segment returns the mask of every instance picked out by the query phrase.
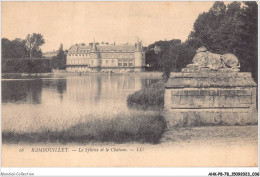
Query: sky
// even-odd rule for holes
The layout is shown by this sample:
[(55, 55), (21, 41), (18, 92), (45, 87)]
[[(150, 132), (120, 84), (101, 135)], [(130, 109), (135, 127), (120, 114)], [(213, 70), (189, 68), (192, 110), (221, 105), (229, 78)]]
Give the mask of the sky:
[(106, 42), (120, 44), (127, 43), (134, 44), (138, 39), (143, 42), (144, 47), (156, 41), (163, 40), (180, 39), (184, 42), (187, 38), (193, 28), (193, 24), (197, 18), (199, 14), (209, 10), (212, 6), (214, 2), (210, 1), (206, 2), (132, 2), (41, 2), (10, 2), (2, 1), (2, 7), (1, 11), (2, 21), (1, 37), (7, 38), (11, 40), (18, 38), (24, 39), (28, 34), (37, 33), (41, 33), (45, 40), (45, 44), (41, 47), (43, 52), (57, 50), (62, 42), (64, 49), (69, 49), (70, 46), (77, 43), (90, 43), (95, 39), (96, 42)]

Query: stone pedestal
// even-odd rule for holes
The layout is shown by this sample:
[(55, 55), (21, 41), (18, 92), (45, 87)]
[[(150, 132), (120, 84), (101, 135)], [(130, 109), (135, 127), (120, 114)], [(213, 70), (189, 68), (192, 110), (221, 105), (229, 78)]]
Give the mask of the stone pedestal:
[(232, 125), (254, 124), (258, 121), (257, 114), (257, 107), (256, 100), (257, 86), (250, 73), (244, 72), (225, 72), (220, 70), (218, 71), (193, 71), (189, 69), (184, 69), (183, 72), (177, 73), (172, 73), (170, 78), (166, 84), (165, 89), (165, 116), (168, 121), (170, 126), (184, 126), (181, 124), (194, 125), (217, 125), (221, 124)]

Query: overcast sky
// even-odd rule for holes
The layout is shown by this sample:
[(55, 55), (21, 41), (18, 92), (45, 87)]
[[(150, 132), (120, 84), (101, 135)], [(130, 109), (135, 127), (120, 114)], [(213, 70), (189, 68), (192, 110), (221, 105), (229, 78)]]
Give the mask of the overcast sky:
[(45, 43), (42, 47), (43, 52), (58, 49), (61, 42), (66, 50), (73, 44), (78, 43), (87, 43), (92, 42), (94, 38), (98, 42), (102, 41), (112, 43), (135, 43), (138, 37), (146, 46), (156, 41), (161, 40), (180, 39), (184, 42), (192, 29), (194, 22), (199, 14), (210, 9), (214, 2), (209, 2), (2, 2), (2, 36), (11, 40), (18, 38), (25, 38), (28, 33), (41, 33), (44, 37)]

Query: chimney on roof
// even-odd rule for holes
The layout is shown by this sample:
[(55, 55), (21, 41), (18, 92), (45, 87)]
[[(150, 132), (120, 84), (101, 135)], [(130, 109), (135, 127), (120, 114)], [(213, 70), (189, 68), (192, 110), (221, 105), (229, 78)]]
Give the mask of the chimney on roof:
[(142, 49), (142, 42), (137, 42), (136, 47), (136, 51), (141, 51)]
[(95, 41), (95, 38), (94, 40), (92, 50), (94, 51), (98, 50), (97, 49)]

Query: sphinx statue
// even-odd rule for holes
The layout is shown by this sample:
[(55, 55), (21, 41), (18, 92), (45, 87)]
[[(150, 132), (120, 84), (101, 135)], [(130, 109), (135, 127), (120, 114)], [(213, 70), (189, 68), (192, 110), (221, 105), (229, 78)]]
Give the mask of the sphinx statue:
[(235, 71), (239, 71), (240, 65), (238, 58), (233, 54), (229, 53), (225, 54), (222, 55), (213, 53), (209, 51), (204, 47), (201, 47), (196, 50), (196, 54), (193, 59), (192, 62), (192, 64), (188, 64), (187, 67), (188, 68), (195, 68), (200, 69), (207, 68), (207, 70), (220, 71), (218, 70)]

